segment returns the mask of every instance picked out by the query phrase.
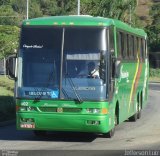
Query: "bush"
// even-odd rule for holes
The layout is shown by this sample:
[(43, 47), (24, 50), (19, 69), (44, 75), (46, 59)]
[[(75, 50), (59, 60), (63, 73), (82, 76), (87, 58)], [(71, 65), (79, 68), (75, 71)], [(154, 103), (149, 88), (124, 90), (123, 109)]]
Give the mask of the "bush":
[(152, 77), (159, 77), (160, 79), (160, 69), (158, 68), (156, 69), (150, 68), (149, 72), (149, 76)]

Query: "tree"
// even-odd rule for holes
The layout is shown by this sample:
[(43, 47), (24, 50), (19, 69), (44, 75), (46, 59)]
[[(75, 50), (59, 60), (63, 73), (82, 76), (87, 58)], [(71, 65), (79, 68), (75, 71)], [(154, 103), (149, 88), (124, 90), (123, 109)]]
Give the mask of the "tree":
[(5, 26), (7, 25), (3, 26), (1, 24), (0, 29), (0, 33), (1, 31), (0, 36), (0, 59), (1, 59), (8, 56), (9, 55), (15, 52), (18, 47), (19, 37), (19, 28), (15, 26)]
[(42, 17), (43, 15), (42, 11), (40, 7), (40, 4), (36, 2), (38, 1), (36, 0), (31, 0), (33, 1), (30, 0), (29, 11), (29, 18), (33, 18)]
[(11, 4), (11, 0), (0, 0), (0, 5), (10, 5)]
[[(36, 1), (38, 0), (29, 0), (29, 18), (34, 18), (43, 16), (42, 10), (41, 10), (39, 1), (41, 0)], [(26, 18), (26, 11), (27, 13), (26, 9), (26, 5), (27, 1), (25, 0), (12, 0), (12, 6), (15, 12), (16, 11), (20, 16), (21, 14), (22, 18), (21, 20)]]
[(40, 7), (42, 11), (44, 17), (45, 16), (53, 16), (57, 14), (58, 10), (57, 1), (55, 0), (39, 0)]
[(60, 10), (56, 13), (59, 15), (65, 15), (76, 14), (77, 4), (77, 0), (56, 0), (57, 2), (58, 10)]
[(0, 8), (0, 25), (18, 25), (20, 21), (20, 17), (19, 14), (14, 11), (10, 5), (1, 5)]
[(26, 17), (26, 0), (12, 0), (12, 5), (11, 5), (14, 11), (18, 13), (20, 16), (21, 14), (22, 19), (25, 19)]
[(135, 26), (135, 14), (134, 12), (137, 4), (137, 0), (121, 0), (117, 1), (113, 0), (82, 0), (82, 9), (81, 13), (84, 14), (90, 14), (94, 16), (99, 16), (104, 17), (113, 18), (121, 20), (125, 22), (128, 22), (129, 20), (129, 16), (130, 10), (131, 8), (131, 13), (133, 21), (132, 25), (133, 23)]
[(159, 7), (160, 9), (160, 3), (157, 3), (151, 6), (150, 14), (152, 18), (152, 21), (151, 25), (147, 26), (146, 29), (146, 30), (148, 34), (149, 42), (150, 50), (153, 51), (160, 51), (160, 12)]

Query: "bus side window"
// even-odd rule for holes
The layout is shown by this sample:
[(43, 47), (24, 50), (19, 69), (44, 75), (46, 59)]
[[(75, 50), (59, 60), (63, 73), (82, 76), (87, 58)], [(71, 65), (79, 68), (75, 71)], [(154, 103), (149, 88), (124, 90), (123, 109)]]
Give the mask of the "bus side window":
[(137, 39), (138, 38), (134, 37), (134, 57), (135, 61), (137, 58)]
[(134, 36), (132, 34), (130, 37), (130, 58), (133, 59), (134, 57)]
[(145, 58), (148, 58), (148, 51), (147, 44), (147, 40), (144, 40), (145, 52)]
[(117, 35), (117, 39), (118, 47), (117, 52), (118, 50), (118, 58), (121, 59), (122, 58), (121, 51), (121, 32), (118, 32)]
[(146, 42), (144, 38), (143, 41), (143, 57), (145, 61), (146, 53), (146, 44), (145, 46)]
[(128, 33), (126, 36), (126, 56), (129, 60), (130, 56), (130, 43), (129, 39), (130, 37)]
[(140, 55), (142, 62), (144, 58), (144, 45), (142, 37), (140, 40)]
[(125, 44), (124, 40), (125, 42), (125, 37), (124, 33), (120, 32), (120, 37), (121, 51), (121, 55), (124, 60), (125, 57)]
[(136, 50), (139, 57), (139, 39), (140, 38), (136, 37), (137, 46), (137, 50)]

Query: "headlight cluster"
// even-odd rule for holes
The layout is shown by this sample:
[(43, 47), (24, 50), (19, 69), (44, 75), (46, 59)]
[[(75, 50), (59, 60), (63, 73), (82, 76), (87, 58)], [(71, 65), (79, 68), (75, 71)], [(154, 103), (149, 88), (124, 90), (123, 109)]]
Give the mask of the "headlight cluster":
[(101, 113), (101, 109), (93, 108), (90, 108), (86, 109), (86, 112), (89, 113), (97, 114)]
[(20, 118), (20, 121), (23, 122), (34, 122), (34, 119), (32, 118)]
[(108, 109), (106, 108), (87, 108), (86, 111), (87, 113), (94, 114), (108, 114)]
[(35, 111), (36, 110), (35, 107), (25, 106), (20, 106), (19, 109), (19, 111)]

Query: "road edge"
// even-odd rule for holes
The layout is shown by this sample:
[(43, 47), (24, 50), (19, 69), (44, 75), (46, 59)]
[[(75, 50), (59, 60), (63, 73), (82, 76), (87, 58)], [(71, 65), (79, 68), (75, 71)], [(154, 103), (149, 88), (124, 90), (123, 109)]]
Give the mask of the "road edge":
[(160, 82), (150, 81), (149, 84), (160, 84)]
[(10, 125), (15, 123), (17, 121), (14, 119), (10, 120), (9, 120), (2, 122), (0, 122), (0, 127), (2, 127)]

